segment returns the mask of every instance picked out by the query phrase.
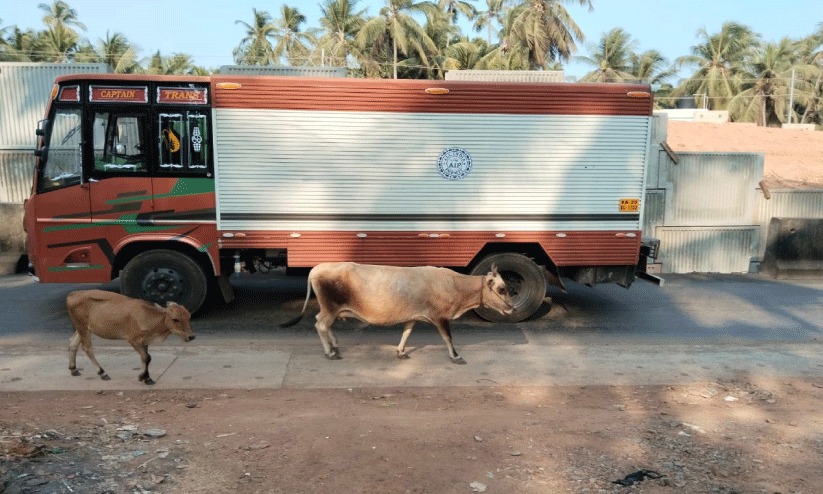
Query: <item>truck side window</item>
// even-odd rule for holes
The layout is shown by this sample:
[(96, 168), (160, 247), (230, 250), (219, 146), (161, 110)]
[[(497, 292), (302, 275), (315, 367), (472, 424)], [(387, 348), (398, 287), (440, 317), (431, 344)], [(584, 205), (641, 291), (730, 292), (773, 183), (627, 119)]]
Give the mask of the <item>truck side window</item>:
[(48, 141), (48, 153), (41, 159), (45, 160), (39, 178), (38, 190), (42, 192), (80, 183), (82, 170), (82, 126), (81, 111), (77, 109), (62, 109), (56, 111), (51, 121), (51, 134)]
[(145, 116), (141, 114), (119, 114), (107, 112), (95, 112), (93, 133), (94, 151), (94, 174), (147, 172), (146, 147), (144, 141)]
[(182, 111), (178, 113), (163, 113), (159, 114), (160, 172), (207, 172), (210, 158), (210, 142), (208, 120), (206, 113), (196, 111)]

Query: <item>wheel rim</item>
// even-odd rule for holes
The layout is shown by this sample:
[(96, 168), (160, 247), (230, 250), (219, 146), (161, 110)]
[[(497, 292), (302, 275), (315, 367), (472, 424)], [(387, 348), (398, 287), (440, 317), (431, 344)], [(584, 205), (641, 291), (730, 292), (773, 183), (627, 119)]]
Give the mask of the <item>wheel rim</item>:
[(173, 269), (167, 268), (160, 268), (151, 270), (147, 272), (141, 284), (142, 291), (145, 297), (156, 302), (176, 301), (180, 298), (183, 292), (183, 278), (179, 272)]
[(503, 279), (512, 298), (513, 305), (516, 310), (520, 308), (528, 298), (529, 292), (524, 292), (526, 285), (524, 278), (520, 273), (513, 271), (504, 271), (499, 272)]

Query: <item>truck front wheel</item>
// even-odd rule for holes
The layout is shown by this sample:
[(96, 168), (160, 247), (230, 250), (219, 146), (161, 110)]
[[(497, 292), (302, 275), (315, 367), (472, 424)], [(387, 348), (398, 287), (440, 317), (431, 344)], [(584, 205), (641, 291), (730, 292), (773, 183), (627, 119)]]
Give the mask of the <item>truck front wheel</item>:
[(480, 317), (488, 321), (494, 322), (515, 323), (523, 320), (534, 314), (542, 304), (546, 294), (547, 284), (543, 269), (526, 256), (515, 253), (500, 253), (488, 256), (479, 262), (472, 270), (471, 275), (484, 275), (491, 271), (492, 265), (496, 266), (498, 271), (505, 282), (513, 300), (515, 311), (509, 315), (502, 314), (493, 309), (480, 306), (475, 311)]
[(163, 305), (168, 301), (173, 301), (184, 306), (192, 313), (199, 309), (205, 300), (207, 288), (207, 278), (201, 267), (193, 260), (187, 256), (178, 252), (170, 250), (155, 250), (141, 253), (128, 262), (121, 273), (121, 292), (125, 295), (136, 298), (140, 298)]

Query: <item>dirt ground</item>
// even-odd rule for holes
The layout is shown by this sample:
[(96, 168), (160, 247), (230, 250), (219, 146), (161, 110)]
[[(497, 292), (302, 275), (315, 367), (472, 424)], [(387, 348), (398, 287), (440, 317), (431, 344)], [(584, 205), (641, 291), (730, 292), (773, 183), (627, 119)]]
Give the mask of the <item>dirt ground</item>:
[(823, 131), (806, 131), (759, 127), (752, 124), (743, 124), (729, 123), (721, 124), (669, 121), (667, 142), (674, 151), (727, 152), (764, 152), (764, 180), (768, 188), (778, 188), (823, 187)]
[[(823, 492), (823, 381), (756, 382), (743, 377), (733, 382), (708, 382), (683, 386), (494, 387), (458, 388), (214, 390), (59, 393), (3, 393), (0, 398), (0, 493), (278, 492), (449, 493), (473, 492), (522, 493), (810, 493)], [(642, 480), (631, 486), (617, 484), (636, 472)]]

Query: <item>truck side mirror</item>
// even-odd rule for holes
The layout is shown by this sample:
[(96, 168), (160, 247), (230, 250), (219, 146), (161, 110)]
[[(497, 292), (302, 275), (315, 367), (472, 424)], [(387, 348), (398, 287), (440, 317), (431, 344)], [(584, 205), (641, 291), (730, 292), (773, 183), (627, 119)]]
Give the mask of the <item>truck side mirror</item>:
[(38, 125), (34, 133), (38, 136), (45, 136), (45, 128), (47, 127), (48, 123), (48, 119), (43, 119), (38, 121)]

